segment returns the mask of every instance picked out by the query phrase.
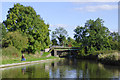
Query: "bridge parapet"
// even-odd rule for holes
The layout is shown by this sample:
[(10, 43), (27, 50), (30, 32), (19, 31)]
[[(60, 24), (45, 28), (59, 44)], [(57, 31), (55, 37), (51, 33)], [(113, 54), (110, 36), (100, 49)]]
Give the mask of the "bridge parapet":
[(51, 46), (53, 47), (49, 47), (52, 48), (60, 48), (65, 46)]
[(70, 47), (58, 46), (53, 46), (49, 48), (52, 48), (57, 49), (55, 48), (64, 49), (81, 49), (78, 47)]

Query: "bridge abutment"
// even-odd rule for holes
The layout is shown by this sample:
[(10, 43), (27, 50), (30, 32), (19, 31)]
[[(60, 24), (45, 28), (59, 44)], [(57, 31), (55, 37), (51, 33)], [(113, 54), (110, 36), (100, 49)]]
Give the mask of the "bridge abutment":
[(57, 50), (54, 50), (54, 55), (55, 57), (59, 57), (57, 54)]

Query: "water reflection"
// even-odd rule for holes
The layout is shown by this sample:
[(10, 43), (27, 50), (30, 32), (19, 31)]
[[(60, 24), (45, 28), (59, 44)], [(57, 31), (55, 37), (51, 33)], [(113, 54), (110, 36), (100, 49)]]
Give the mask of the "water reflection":
[(82, 60), (71, 59), (67, 59), (65, 60), (59, 60), (61, 61), (57, 62), (57, 67), (55, 69), (55, 66), (52, 66), (54, 65), (56, 64), (55, 62), (50, 65), (52, 65), (51, 70), (50, 68), (50, 77), (53, 78), (117, 78), (120, 76), (117, 74), (120, 74), (120, 70), (119, 67), (111, 66), (105, 66), (100, 63), (94, 61)]
[(22, 70), (22, 74), (24, 75), (26, 71), (26, 67), (23, 67)]
[(120, 78), (120, 68), (117, 66), (112, 66), (104, 65), (100, 63), (94, 61), (86, 60), (69, 59), (65, 59), (65, 60), (54, 61), (50, 61), (45, 63), (41, 63), (32, 65), (25, 66), (21, 67), (13, 68), (2, 70), (2, 78)]

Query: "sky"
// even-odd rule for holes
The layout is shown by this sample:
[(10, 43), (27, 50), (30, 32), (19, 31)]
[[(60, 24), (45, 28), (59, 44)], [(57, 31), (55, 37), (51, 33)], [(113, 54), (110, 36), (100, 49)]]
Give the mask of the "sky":
[(118, 32), (118, 2), (103, 2), (105, 1), (101, 2), (77, 2), (77, 0), (76, 1), (76, 2), (44, 2), (6, 2), (8, 1), (4, 2), (4, 1), (1, 3), (0, 4), (2, 4), (2, 13), (1, 12), (0, 14), (2, 14), (2, 18), (0, 21), (1, 22), (5, 20), (6, 20), (9, 8), (11, 8), (13, 7), (15, 3), (19, 3), (25, 6), (29, 6), (33, 7), (36, 12), (42, 17), (45, 22), (45, 23), (50, 25), (49, 29), (52, 31), (54, 31), (56, 28), (61, 27), (65, 28), (67, 31), (69, 36), (73, 38), (74, 36), (74, 29), (78, 26), (84, 26), (86, 22), (86, 21), (91, 19), (96, 20), (98, 18), (103, 19), (104, 23), (104, 27), (105, 26), (110, 29), (109, 30), (113, 32), (114, 31)]

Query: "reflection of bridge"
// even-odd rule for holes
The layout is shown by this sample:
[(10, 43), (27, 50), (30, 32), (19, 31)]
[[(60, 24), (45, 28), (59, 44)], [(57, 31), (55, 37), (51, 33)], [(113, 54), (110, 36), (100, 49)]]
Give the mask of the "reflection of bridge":
[(57, 57), (61, 55), (63, 51), (64, 52), (71, 52), (66, 54), (70, 54), (70, 56), (72, 52), (73, 55), (77, 55), (77, 51), (81, 49), (78, 47), (70, 47), (58, 46), (53, 46), (51, 47), (50, 48), (49, 52), (50, 52), (52, 56), (56, 56)]

